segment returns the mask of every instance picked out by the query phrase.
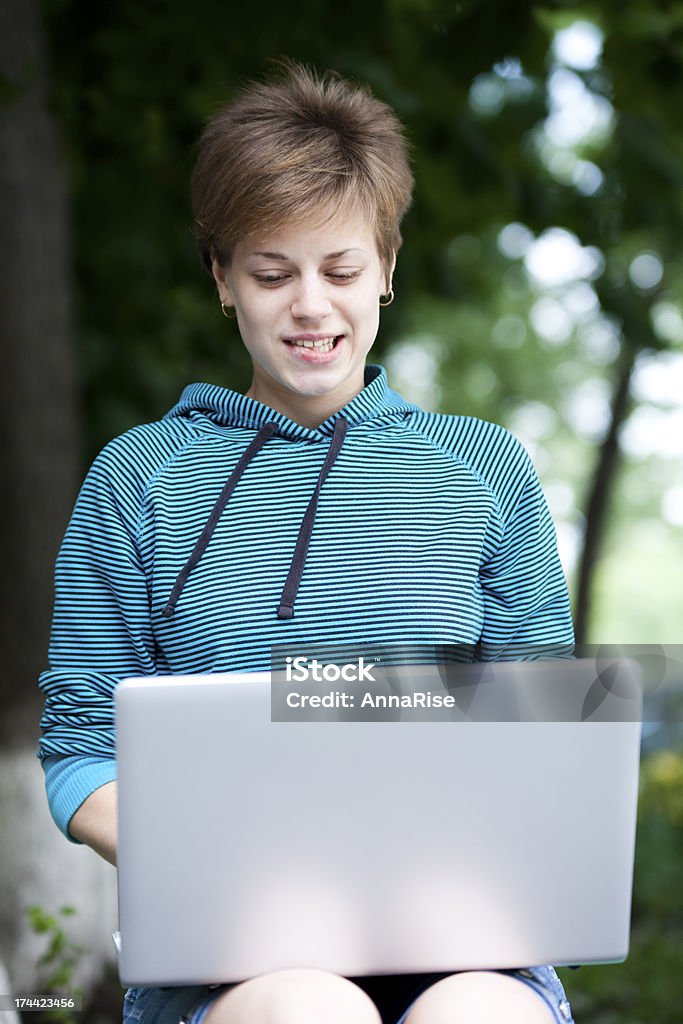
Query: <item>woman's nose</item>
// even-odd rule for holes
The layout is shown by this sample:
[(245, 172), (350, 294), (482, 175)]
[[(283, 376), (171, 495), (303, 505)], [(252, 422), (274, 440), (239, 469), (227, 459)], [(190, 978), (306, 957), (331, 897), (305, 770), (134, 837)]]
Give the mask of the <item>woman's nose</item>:
[(318, 280), (301, 280), (292, 304), (291, 309), (293, 317), (298, 319), (319, 320), (328, 315), (331, 310), (331, 304), (325, 290), (324, 283)]

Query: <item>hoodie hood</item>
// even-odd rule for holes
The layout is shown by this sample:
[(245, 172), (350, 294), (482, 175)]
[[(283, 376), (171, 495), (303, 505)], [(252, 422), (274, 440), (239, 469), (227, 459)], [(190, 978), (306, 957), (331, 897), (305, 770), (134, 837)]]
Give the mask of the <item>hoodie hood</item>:
[(375, 427), (399, 421), (419, 410), (389, 388), (384, 368), (372, 364), (366, 368), (364, 388), (350, 402), (315, 428), (304, 427), (256, 400), (226, 388), (205, 383), (194, 383), (184, 389), (178, 402), (167, 414), (165, 418), (184, 417), (194, 420), (207, 419), (219, 427), (235, 426), (258, 430), (267, 423), (275, 424), (277, 435), (285, 439), (319, 441), (333, 438), (336, 422), (343, 417), (349, 430), (371, 423)]

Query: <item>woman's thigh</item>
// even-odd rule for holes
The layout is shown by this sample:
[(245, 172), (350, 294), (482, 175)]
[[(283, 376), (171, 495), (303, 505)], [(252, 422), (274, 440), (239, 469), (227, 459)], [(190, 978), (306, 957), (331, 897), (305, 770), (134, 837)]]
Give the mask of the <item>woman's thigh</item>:
[(464, 972), (460, 974), (438, 976), (432, 985), (427, 986), (399, 1018), (394, 1017), (391, 1024), (440, 1024), (446, 1020), (451, 1024), (463, 1024), (493, 1021), (503, 1024), (508, 1021), (522, 1021), (537, 1024), (574, 1024), (570, 1006), (562, 985), (554, 969), (548, 965), (534, 968), (480, 972)]
[(257, 977), (240, 984), (213, 986), (195, 986), (171, 988), (141, 988), (128, 990), (124, 1000), (123, 1024), (248, 1024), (256, 1024), (260, 1021), (287, 1024), (319, 1024), (323, 1019), (331, 1024), (344, 1024), (348, 1021), (360, 1024), (381, 1024), (379, 1014), (369, 997), (348, 979), (325, 971), (300, 969), (279, 971)]

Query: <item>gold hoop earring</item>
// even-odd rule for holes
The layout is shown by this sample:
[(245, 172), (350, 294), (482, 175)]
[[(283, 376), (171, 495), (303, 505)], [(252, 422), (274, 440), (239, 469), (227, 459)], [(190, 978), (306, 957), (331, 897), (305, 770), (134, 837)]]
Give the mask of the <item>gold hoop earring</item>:
[(221, 302), (221, 309), (223, 314), (225, 318), (234, 319), (236, 316), (236, 312), (235, 314), (234, 309), (232, 313), (226, 311), (226, 309), (232, 308), (227, 304), (225, 302)]
[(387, 301), (382, 301), (380, 297), (379, 305), (382, 307), (388, 307), (393, 302), (395, 297), (394, 292), (392, 287), (387, 294)]

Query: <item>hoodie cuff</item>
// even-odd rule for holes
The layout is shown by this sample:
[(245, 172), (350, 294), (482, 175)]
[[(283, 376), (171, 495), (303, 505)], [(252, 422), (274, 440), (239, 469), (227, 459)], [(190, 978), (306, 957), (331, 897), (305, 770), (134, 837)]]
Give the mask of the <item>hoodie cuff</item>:
[(115, 780), (117, 776), (116, 763), (113, 758), (93, 757), (78, 755), (72, 756), (50, 755), (43, 760), (48, 803), (53, 818), (59, 829), (71, 843), (83, 845), (69, 833), (68, 827), (71, 818), (82, 804), (95, 790), (108, 783)]

